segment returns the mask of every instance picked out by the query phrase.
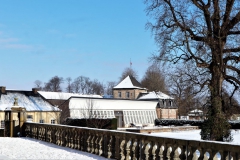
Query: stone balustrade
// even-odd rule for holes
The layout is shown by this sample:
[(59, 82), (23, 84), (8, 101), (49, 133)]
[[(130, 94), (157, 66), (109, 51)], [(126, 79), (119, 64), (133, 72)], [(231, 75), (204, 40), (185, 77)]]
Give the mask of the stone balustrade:
[(212, 160), (219, 159), (224, 160), (229, 159), (236, 160), (240, 160), (240, 146), (217, 142), (178, 139), (166, 138), (153, 136), (150, 134), (143, 134), (127, 132), (108, 130), (89, 128), (60, 125), (56, 125), (37, 123), (31, 123), (25, 122), (23, 136), (29, 137), (67, 147), (87, 152), (108, 158), (123, 160), (160, 160), (158, 159), (165, 160), (183, 160), (187, 159), (200, 160)]

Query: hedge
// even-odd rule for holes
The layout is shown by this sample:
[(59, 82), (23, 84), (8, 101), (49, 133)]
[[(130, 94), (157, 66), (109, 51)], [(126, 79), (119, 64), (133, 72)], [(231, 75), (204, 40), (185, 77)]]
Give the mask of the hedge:
[[(190, 120), (174, 119), (155, 119), (155, 124), (156, 126), (160, 125), (165, 126), (173, 125), (178, 126), (188, 125), (195, 126), (199, 126), (201, 129), (202, 123), (203, 125), (203, 120)], [(240, 129), (240, 121), (229, 121), (230, 125), (231, 125), (231, 129)]]

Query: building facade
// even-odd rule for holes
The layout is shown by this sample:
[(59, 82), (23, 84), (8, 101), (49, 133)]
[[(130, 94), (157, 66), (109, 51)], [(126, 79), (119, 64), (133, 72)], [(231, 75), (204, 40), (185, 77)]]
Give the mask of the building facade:
[[(60, 116), (61, 110), (55, 106), (52, 105), (48, 102), (43, 99), (38, 93), (36, 89), (32, 89), (32, 91), (16, 90), (7, 90), (6, 87), (0, 87), (0, 114), (1, 128), (4, 128), (5, 112), (6, 108), (12, 107), (15, 100), (16, 98), (19, 107), (22, 107), (26, 109), (26, 120), (30, 122), (43, 123), (49, 123), (56, 124), (60, 123)], [(18, 120), (17, 116), (14, 116), (14, 121), (18, 121)]]
[(113, 87), (113, 98), (120, 99), (137, 99), (140, 93), (147, 92), (147, 89), (143, 87), (142, 86), (135, 78), (131, 76), (127, 76), (125, 79), (120, 82), (117, 86)]

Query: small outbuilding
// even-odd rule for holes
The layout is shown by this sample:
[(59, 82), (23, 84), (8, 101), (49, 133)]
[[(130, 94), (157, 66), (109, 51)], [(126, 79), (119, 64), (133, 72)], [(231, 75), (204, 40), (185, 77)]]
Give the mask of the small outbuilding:
[[(31, 91), (21, 90), (14, 90), (6, 89), (6, 87), (0, 87), (0, 114), (1, 128), (4, 128), (4, 111), (8, 108), (12, 106), (13, 106), (14, 100), (16, 97), (17, 99), (18, 105), (26, 109), (26, 115), (27, 121), (31, 122), (42, 123), (50, 123), (55, 124), (60, 123), (60, 116), (61, 110), (55, 106), (51, 105), (50, 103), (46, 101), (39, 95), (35, 89)], [(19, 119), (13, 119), (17, 121)]]

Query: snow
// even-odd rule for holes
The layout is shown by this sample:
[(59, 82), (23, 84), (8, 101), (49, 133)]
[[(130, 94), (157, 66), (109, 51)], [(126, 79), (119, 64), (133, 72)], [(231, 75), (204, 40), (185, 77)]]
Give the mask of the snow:
[(67, 100), (71, 97), (85, 97), (98, 98), (102, 98), (102, 96), (98, 95), (85, 95), (76, 93), (72, 93), (58, 92), (52, 92), (38, 91), (38, 93), (46, 99), (52, 99), (63, 100)]
[(140, 97), (139, 99), (175, 99), (171, 97), (166, 94), (165, 94), (159, 91), (157, 92), (152, 91), (154, 92), (149, 92), (149, 93)]
[(0, 159), (74, 159), (95, 160), (107, 160), (106, 158), (92, 154), (74, 149), (69, 148), (60, 146), (46, 142), (30, 138), (10, 138), (0, 137)]
[[(200, 131), (202, 130), (190, 130), (192, 131), (188, 130), (190, 131), (185, 131), (169, 132), (151, 133), (152, 136), (164, 137), (180, 139), (191, 140), (195, 140), (204, 141), (202, 140), (201, 140)], [(220, 143), (224, 143), (231, 144), (240, 145), (240, 130), (231, 130), (232, 135), (233, 137), (233, 141), (231, 142), (222, 142)]]
[(113, 87), (115, 89), (121, 88), (119, 89), (124, 88), (134, 88), (143, 89), (143, 88), (136, 86), (134, 86), (129, 76), (128, 75), (125, 79), (120, 82), (117, 86)]
[(191, 113), (202, 113), (203, 111), (196, 109), (191, 111), (189, 112)]
[(0, 110), (4, 110), (7, 108), (12, 107), (14, 102), (14, 98), (18, 98), (18, 103), (19, 107), (23, 107), (26, 108), (27, 111), (55, 111), (59, 110), (58, 108), (53, 106), (47, 102), (45, 101), (40, 97), (26, 96), (25, 94), (19, 93), (9, 92), (9, 93), (1, 95), (0, 104)]

